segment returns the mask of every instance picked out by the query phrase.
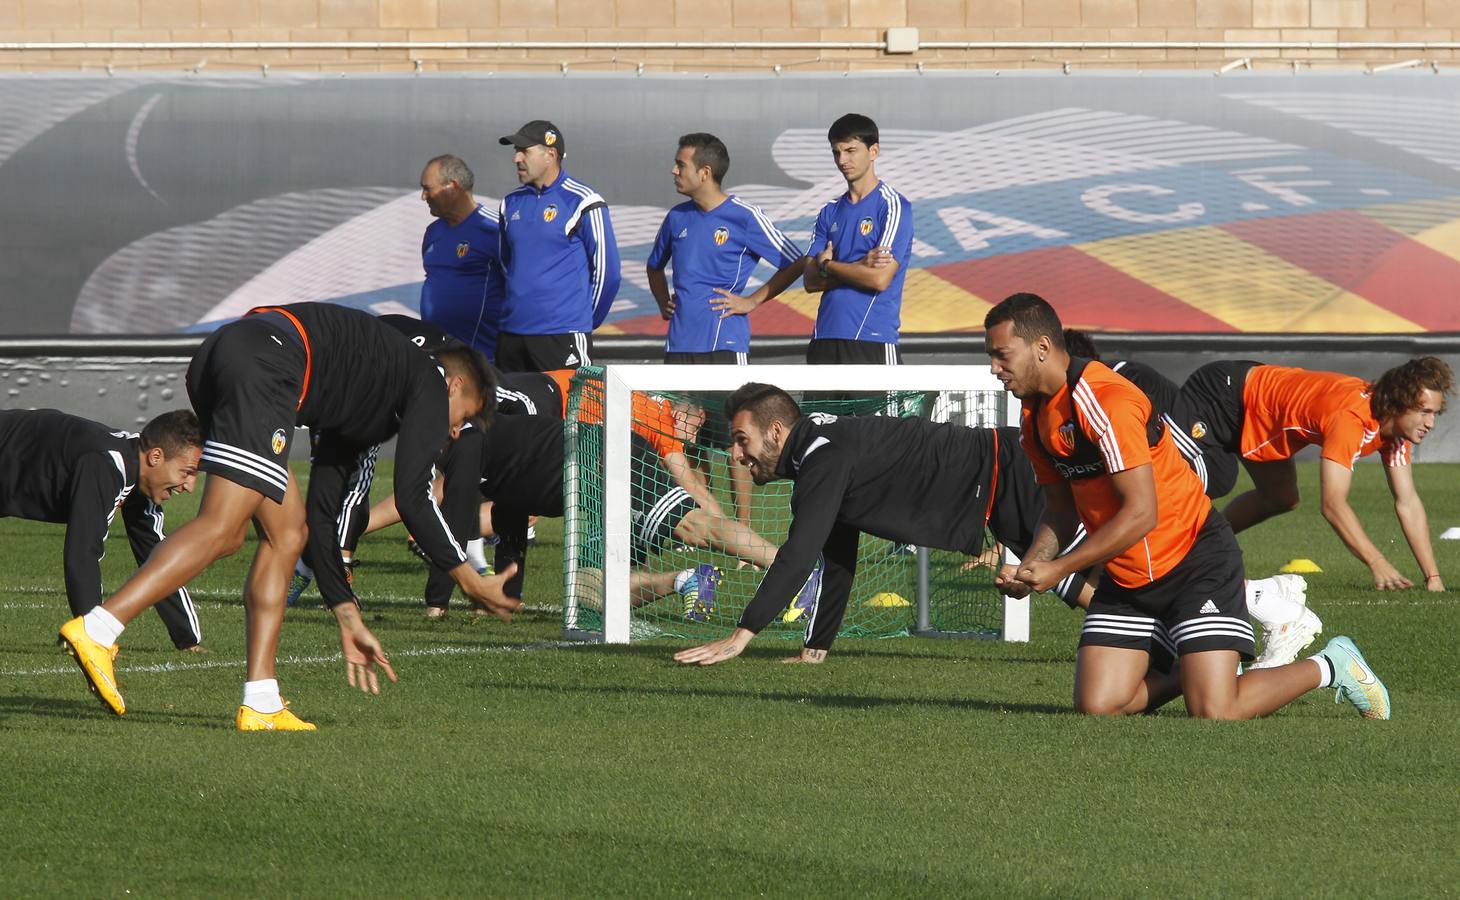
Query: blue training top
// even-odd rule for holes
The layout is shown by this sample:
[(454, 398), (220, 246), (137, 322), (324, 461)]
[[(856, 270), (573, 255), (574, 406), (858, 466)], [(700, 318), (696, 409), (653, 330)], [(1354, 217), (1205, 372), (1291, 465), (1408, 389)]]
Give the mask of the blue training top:
[(422, 244), (422, 259), (426, 277), (420, 297), (420, 318), (441, 328), (452, 336), (494, 358), (505, 285), (499, 257), (499, 225), (497, 212), (478, 205), (473, 213), (456, 226), (439, 217), (426, 228)]
[(862, 259), (875, 247), (888, 246), (899, 267), (887, 289), (878, 293), (843, 284), (823, 292), (812, 339), (839, 339), (898, 344), (902, 291), (911, 255), (913, 225), (911, 203), (883, 181), (876, 188), (854, 205), (846, 193), (823, 207), (818, 215), (808, 256), (816, 257), (830, 242), (834, 261), (849, 263)]
[(564, 170), (552, 184), (540, 191), (533, 185), (523, 185), (506, 194), (501, 203), (501, 257), (506, 279), (506, 294), (500, 330), (517, 334), (589, 333), (605, 321), (620, 284), (620, 260), (606, 201), (590, 187), (571, 178)]
[(666, 352), (710, 352), (722, 349), (748, 353), (750, 336), (749, 316), (741, 314), (723, 318), (709, 304), (720, 296), (713, 289), (722, 288), (741, 295), (758, 261), (764, 260), (779, 270), (803, 256), (798, 247), (785, 236), (758, 207), (732, 196), (706, 213), (690, 200), (669, 210), (658, 232), (647, 263), (650, 268), (660, 270), (671, 264), (676, 302), (665, 345)]

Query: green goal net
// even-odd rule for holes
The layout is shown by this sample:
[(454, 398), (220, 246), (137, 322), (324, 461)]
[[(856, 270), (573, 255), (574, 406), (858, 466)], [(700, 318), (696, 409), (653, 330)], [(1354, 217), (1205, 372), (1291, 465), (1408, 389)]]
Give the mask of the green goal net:
[[(624, 390), (616, 404), (606, 393), (604, 368), (582, 368), (573, 380), (565, 417), (565, 630), (574, 637), (604, 639), (607, 611), (616, 597), (628, 616), (627, 640), (666, 637), (696, 640), (720, 637), (733, 628), (790, 525), (791, 480), (756, 486), (732, 460), (723, 404), (727, 395), (745, 381), (785, 382), (787, 367), (678, 367), (674, 378), (662, 367), (614, 367), (615, 373), (653, 371), (639, 381), (680, 386)], [(998, 636), (1006, 628), (1006, 604), (991, 584), (998, 551), (993, 546), (978, 560), (947, 551), (921, 549), (862, 534), (851, 600), (840, 632), (843, 636), (894, 637), (927, 632)], [(877, 382), (852, 378), (850, 367), (795, 367), (796, 379), (826, 386), (791, 390), (806, 414), (920, 416), (975, 426), (1003, 424), (1009, 406), (997, 384), (979, 390), (891, 388), (851, 393), (834, 386)], [(786, 597), (787, 610), (761, 636), (800, 639), (808, 616), (795, 597)], [(610, 521), (608, 493), (614, 483), (626, 488), (628, 515), (619, 528)], [(606, 445), (615, 431), (628, 431), (627, 463), (613, 472)], [(627, 583), (610, 584), (614, 556), (628, 561)], [(607, 414), (615, 405), (627, 407), (627, 416)], [(712, 582), (713, 602), (707, 602), (705, 581)], [(885, 375), (886, 367), (867, 367)]]

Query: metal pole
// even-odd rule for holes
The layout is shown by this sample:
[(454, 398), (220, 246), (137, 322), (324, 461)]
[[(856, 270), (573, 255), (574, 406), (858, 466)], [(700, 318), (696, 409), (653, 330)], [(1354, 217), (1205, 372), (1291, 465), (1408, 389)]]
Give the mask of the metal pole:
[(916, 632), (927, 632), (931, 630), (930, 603), (931, 599), (930, 582), (930, 550), (925, 547), (917, 547), (916, 552), (916, 565), (917, 569), (916, 596), (917, 609)]

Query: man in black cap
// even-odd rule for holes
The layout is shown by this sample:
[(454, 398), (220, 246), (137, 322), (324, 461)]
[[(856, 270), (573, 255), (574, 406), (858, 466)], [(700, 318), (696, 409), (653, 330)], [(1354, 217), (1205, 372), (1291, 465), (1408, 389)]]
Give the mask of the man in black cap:
[(520, 187), (505, 195), (500, 207), (501, 259), (506, 278), (506, 296), (502, 310), (496, 362), (503, 371), (545, 371), (579, 367), (591, 363), (591, 332), (605, 320), (620, 283), (620, 261), (606, 201), (591, 187), (570, 177), (562, 167), (566, 144), (561, 131), (549, 121), (535, 119), (498, 142), (512, 146)]

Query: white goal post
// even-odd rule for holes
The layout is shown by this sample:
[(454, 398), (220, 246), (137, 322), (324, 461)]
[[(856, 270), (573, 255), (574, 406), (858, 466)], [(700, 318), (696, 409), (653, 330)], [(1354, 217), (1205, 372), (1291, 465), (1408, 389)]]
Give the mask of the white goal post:
[[(1006, 393), (987, 365), (821, 365), (675, 366), (660, 364), (606, 365), (603, 378), (604, 417), (603, 424), (603, 642), (628, 643), (630, 639), (631, 503), (631, 413), (633, 393), (711, 391), (728, 393), (746, 382), (770, 383), (791, 392), (904, 391), (988, 392), (998, 395), (995, 424), (1006, 425), (1018, 423), (1018, 401)], [(1010, 641), (1029, 640), (1029, 600), (1004, 597), (1000, 638)], [(567, 622), (576, 621), (577, 585), (567, 585)], [(573, 479), (568, 479), (567, 514), (572, 517), (577, 506)]]

